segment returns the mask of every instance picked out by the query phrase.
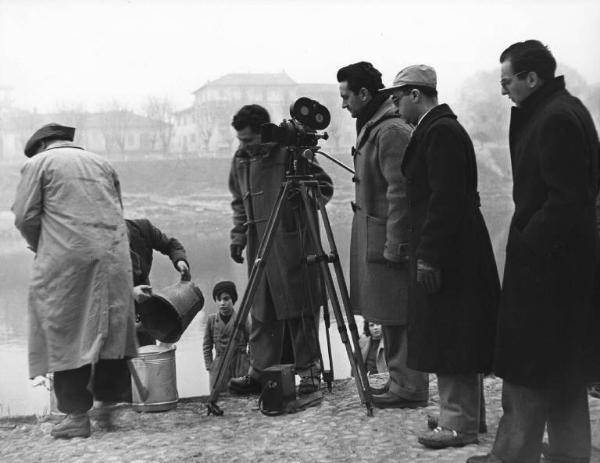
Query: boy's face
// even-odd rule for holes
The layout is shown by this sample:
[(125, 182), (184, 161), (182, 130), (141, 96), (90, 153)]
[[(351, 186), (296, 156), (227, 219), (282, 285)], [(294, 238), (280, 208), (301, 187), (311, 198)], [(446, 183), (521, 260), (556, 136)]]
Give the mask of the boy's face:
[(371, 334), (372, 339), (376, 340), (381, 339), (382, 335), (382, 325), (377, 323), (369, 322), (369, 330)]
[(230, 315), (233, 311), (233, 300), (231, 296), (226, 292), (222, 292), (222, 293), (218, 295), (216, 300), (218, 308), (220, 313), (224, 315)]

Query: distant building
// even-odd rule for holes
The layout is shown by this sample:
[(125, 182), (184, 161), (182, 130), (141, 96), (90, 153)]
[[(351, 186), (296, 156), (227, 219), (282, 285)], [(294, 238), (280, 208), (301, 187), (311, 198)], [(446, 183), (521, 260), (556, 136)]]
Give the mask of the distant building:
[(144, 117), (127, 110), (118, 110), (93, 113), (70, 111), (48, 114), (42, 114), (14, 109), (0, 120), (0, 160), (18, 159), (22, 155), (24, 145), (33, 132), (42, 125), (52, 122), (74, 126), (76, 130), (75, 141), (91, 151), (100, 154), (105, 154), (113, 158), (125, 158), (141, 156), (159, 156), (167, 154), (169, 146), (163, 141), (170, 137), (165, 137), (165, 132), (173, 132), (170, 124)]
[(317, 100), (328, 108), (332, 114), (331, 128), (336, 128), (336, 133), (329, 142), (323, 142), (329, 146), (336, 142), (335, 150), (347, 148), (351, 145), (351, 136), (354, 125), (346, 111), (342, 111), (337, 84), (299, 84), (284, 72), (272, 74), (258, 73), (238, 74), (229, 74), (207, 83), (193, 92), (194, 100), (191, 106), (175, 113), (175, 121), (173, 151), (196, 156), (230, 156), (238, 146), (234, 131), (231, 126), (232, 116), (245, 104), (260, 104), (269, 111), (273, 123), (279, 123), (285, 118), (290, 118), (289, 107), (299, 96), (306, 96)]

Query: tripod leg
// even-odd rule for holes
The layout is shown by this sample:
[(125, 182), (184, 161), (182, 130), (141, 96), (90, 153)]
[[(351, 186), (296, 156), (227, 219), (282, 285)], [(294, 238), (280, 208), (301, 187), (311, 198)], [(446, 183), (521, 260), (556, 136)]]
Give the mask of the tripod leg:
[(349, 293), (343, 273), (332, 229), (320, 191), (317, 191), (317, 202), (331, 252), (331, 257), (339, 287), (348, 322), (348, 326), (354, 346), (355, 352), (357, 352), (356, 359), (360, 367), (357, 371), (357, 376), (360, 376), (370, 403), (371, 394), (364, 360), (360, 352), (359, 337), (358, 330), (351, 307)]
[[(358, 348), (358, 336), (354, 340), (354, 349), (348, 338), (346, 327), (330, 270), (326, 261), (322, 245), (319, 238), (319, 230), (316, 219), (312, 214), (311, 202), (306, 184), (301, 185), (300, 191), (305, 207), (307, 221), (313, 241), (318, 253), (318, 261), (321, 268), (338, 326), (338, 330), (347, 353), (348, 358), (355, 372), (355, 381), (358, 393), (362, 403), (366, 405), (368, 417), (373, 415), (370, 392), (363, 359)], [(351, 328), (351, 334), (358, 335), (353, 315), (350, 310), (350, 303), (346, 285), (343, 279), (343, 274), (337, 272), (336, 268), (336, 275), (343, 302), (346, 306), (346, 314), (350, 328), (355, 327), (353, 332)], [(318, 189), (318, 185), (315, 181), (315, 196), (321, 216), (326, 217), (323, 200)], [(327, 236), (331, 247), (332, 235), (331, 230), (326, 228), (328, 232)], [(336, 253), (334, 263), (339, 260)]]
[[(267, 257), (274, 239), (274, 233), (278, 225), (287, 197), (288, 192), (291, 186), (291, 182), (286, 181), (281, 188), (274, 207), (268, 220), (264, 235), (260, 243), (257, 254), (250, 273), (248, 284), (241, 301), (239, 310), (234, 321), (234, 328), (225, 350), (225, 354), (217, 372), (215, 383), (216, 386), (220, 385), (223, 381), (224, 375), (228, 370), (233, 356), (234, 350), (235, 340), (240, 329), (242, 329), (250, 311), (253, 299), (264, 272)], [(223, 413), (216, 403), (220, 393), (219, 387), (214, 387), (207, 401), (207, 414), (223, 415)]]
[[(321, 299), (320, 304), (323, 308), (324, 321), (326, 329), (326, 335), (329, 365), (328, 371), (325, 367), (319, 333), (319, 327), (320, 317), (317, 310), (317, 315), (315, 320), (315, 324), (311, 327), (314, 333), (319, 353), (320, 368), (323, 380), (327, 385), (329, 393), (332, 389), (333, 373), (333, 364), (332, 359), (330, 338), (329, 334), (330, 320), (330, 316), (327, 305), (327, 295), (325, 289), (324, 279), (320, 268), (318, 268), (319, 287)], [(312, 263), (306, 258), (302, 265), (303, 269), (303, 277), (306, 301), (314, 302), (313, 292), (311, 289), (313, 283), (310, 272), (309, 267)], [(295, 208), (294, 213), (297, 225), (302, 223), (299, 211)], [(302, 242), (302, 249), (306, 249), (306, 243)], [(299, 234), (302, 240), (302, 232), (298, 229)], [(314, 239), (311, 235), (309, 239)]]

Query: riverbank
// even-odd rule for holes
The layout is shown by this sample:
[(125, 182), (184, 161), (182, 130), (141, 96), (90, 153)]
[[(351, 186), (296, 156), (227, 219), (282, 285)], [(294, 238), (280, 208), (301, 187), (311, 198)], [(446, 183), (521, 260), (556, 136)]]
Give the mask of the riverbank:
[[(427, 417), (438, 413), (438, 398), (435, 377), (431, 376), (430, 402), (428, 407), (414, 410), (375, 410), (372, 418), (366, 416), (365, 409), (359, 404), (354, 383), (352, 379), (335, 381), (332, 394), (322, 387), (323, 400), (320, 405), (295, 414), (267, 417), (258, 412), (256, 397), (235, 397), (224, 393), (219, 403), (225, 413), (223, 417), (207, 416), (200, 398), (180, 402), (176, 410), (160, 413), (138, 413), (125, 406), (115, 411), (116, 430), (109, 432), (93, 429), (92, 437), (85, 439), (55, 440), (48, 434), (57, 417), (0, 418), (0, 461), (25, 463), (32, 462), (98, 462), (107, 463), (130, 462), (134, 463), (155, 462), (356, 462), (456, 463), (465, 461), (468, 456), (490, 452), (501, 413), (501, 379), (485, 378), (488, 433), (480, 435), (480, 444), (445, 450), (428, 450), (417, 443), (417, 434), (426, 429)], [(596, 448), (592, 462), (600, 462), (600, 399), (590, 399)], [(386, 375), (377, 375), (374, 384), (384, 383)]]

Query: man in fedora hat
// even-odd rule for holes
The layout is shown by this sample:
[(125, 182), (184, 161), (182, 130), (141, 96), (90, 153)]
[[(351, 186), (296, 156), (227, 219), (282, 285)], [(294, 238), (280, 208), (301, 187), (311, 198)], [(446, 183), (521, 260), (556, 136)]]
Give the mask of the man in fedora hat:
[(499, 294), (499, 280), (489, 235), (481, 213), (477, 185), (477, 167), (472, 141), (447, 104), (437, 104), (437, 78), (434, 68), (424, 65), (414, 65), (403, 69), (397, 74), (391, 87), (382, 90), (383, 94), (391, 95), (400, 116), (415, 127), (402, 164), (402, 171), (406, 177), (410, 230), (410, 274), (408, 324), (408, 367), (424, 372), (437, 373), (440, 402), (439, 426), (419, 436), (419, 442), (428, 447), (439, 448), (477, 443), (480, 420), (481, 374), (491, 370), (495, 324)]
[(381, 389), (372, 389), (374, 406), (380, 408), (413, 408), (427, 406), (429, 392), (427, 375), (406, 366), (407, 342), (408, 265), (404, 257), (408, 243), (409, 229), (405, 182), (401, 172), (401, 164), (410, 136), (411, 128), (399, 118), (389, 96), (380, 92), (383, 85), (380, 72), (368, 62), (357, 62), (341, 68), (337, 74), (342, 105), (356, 120), (357, 137), (353, 155), (355, 170), (355, 200), (352, 204), (353, 215), (350, 251), (350, 296), (353, 310), (368, 320), (382, 325), (385, 355), (389, 371), (389, 382)]
[(29, 369), (31, 378), (52, 372), (59, 410), (67, 414), (66, 418), (54, 427), (51, 433), (56, 438), (86, 437), (91, 434), (88, 413), (95, 399), (105, 402), (117, 402), (128, 380), (128, 373), (124, 358), (136, 356), (131, 267), (126, 226), (123, 218), (119, 181), (115, 171), (106, 159), (86, 151), (73, 143), (75, 128), (50, 123), (36, 131), (26, 144), (25, 155), (30, 158), (23, 166), (14, 204), (15, 224), (35, 255), (29, 298)]

